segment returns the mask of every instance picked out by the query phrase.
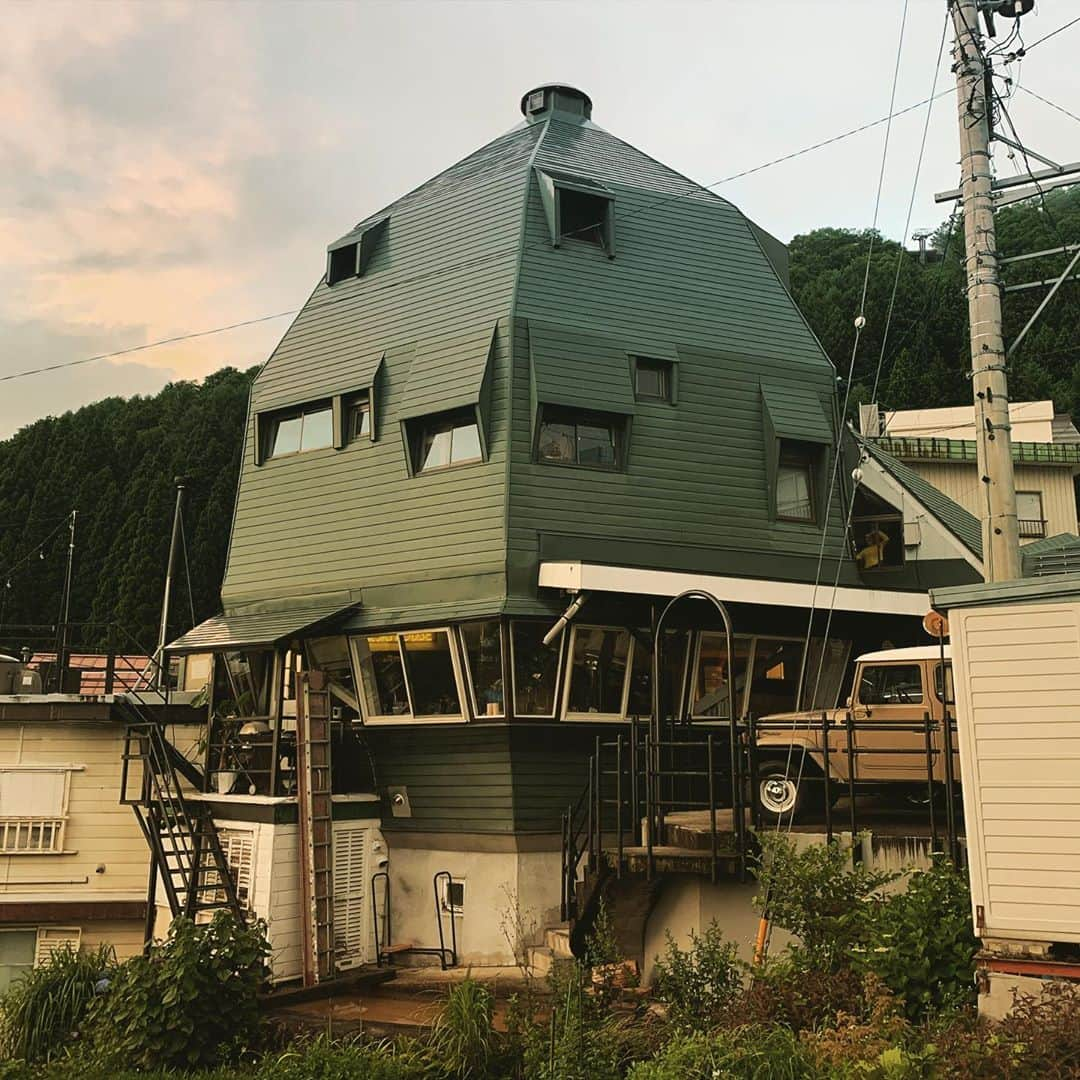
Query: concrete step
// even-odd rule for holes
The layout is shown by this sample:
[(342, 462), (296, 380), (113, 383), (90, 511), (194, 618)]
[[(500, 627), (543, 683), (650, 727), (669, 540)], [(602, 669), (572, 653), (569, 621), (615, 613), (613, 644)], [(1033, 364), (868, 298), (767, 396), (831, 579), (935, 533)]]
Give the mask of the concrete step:
[(557, 955), (551, 948), (546, 946), (531, 946), (527, 952), (529, 972), (532, 976), (538, 978), (546, 977), (559, 967), (573, 964), (572, 959)]
[(573, 959), (573, 955), (570, 940), (570, 931), (568, 927), (554, 927), (546, 929), (544, 937), (544, 944), (552, 953), (554, 957), (562, 959)]

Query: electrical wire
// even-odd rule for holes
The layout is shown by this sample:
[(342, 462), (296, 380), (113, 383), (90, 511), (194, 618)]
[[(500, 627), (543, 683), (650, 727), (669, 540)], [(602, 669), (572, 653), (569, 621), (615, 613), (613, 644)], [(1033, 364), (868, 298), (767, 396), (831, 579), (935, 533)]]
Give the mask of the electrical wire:
[(1042, 102), (1052, 108), (1078, 122), (1080, 122), (1080, 116), (1057, 104), (1024, 86), (1019, 86), (1016, 88)]
[(1031, 44), (1024, 47), (1024, 53), (1028, 53), (1037, 46), (1050, 39), (1080, 22), (1080, 15), (1040, 38)]
[(4, 570), (0, 572), (0, 578), (4, 579), (5, 587), (10, 574), (30, 560), (34, 555), (43, 550), (44, 546), (56, 535), (69, 524), (70, 515), (39, 542), (33, 545), (26, 555), (19, 559)]

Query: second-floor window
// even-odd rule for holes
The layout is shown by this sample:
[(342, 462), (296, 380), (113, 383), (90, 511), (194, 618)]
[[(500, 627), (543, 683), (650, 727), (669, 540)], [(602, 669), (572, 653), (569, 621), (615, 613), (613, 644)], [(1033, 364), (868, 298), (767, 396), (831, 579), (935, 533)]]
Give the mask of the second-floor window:
[(1038, 491), (1017, 491), (1016, 499), (1019, 537), (1024, 538), (1043, 538), (1046, 534), (1046, 522), (1044, 516), (1042, 494)]
[(15, 766), (0, 769), (0, 854), (58, 854), (63, 852), (71, 770)]
[(421, 418), (411, 425), (410, 436), (410, 448), (413, 459), (413, 471), (418, 474), (481, 461), (483, 456), (476, 411), (470, 407)]
[(544, 406), (538, 433), (537, 456), (539, 461), (546, 464), (573, 465), (610, 470), (620, 468), (625, 418), (610, 414), (590, 413), (577, 410)]
[(811, 523), (815, 521), (813, 476), (814, 464), (812, 452), (803, 445), (784, 442), (781, 447), (777, 476), (776, 515), (778, 519)]
[(265, 457), (272, 458), (334, 446), (334, 430), (332, 406), (327, 402), (288, 411), (272, 417), (268, 427)]

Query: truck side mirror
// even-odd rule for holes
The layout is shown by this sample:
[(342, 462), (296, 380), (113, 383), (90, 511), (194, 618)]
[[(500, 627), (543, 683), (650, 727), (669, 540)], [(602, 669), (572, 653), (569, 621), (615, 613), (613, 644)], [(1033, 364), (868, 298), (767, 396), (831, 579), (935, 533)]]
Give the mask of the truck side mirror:
[(848, 695), (845, 703), (848, 708), (852, 707), (853, 701), (853, 697), (850, 695)]

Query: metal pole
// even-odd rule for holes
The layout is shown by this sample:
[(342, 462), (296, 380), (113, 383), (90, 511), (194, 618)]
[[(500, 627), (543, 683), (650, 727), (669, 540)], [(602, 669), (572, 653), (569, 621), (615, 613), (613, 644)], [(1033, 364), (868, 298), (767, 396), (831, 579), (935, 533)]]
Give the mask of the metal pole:
[(926, 757), (928, 784), (928, 797), (929, 823), (931, 846), (932, 851), (937, 851), (936, 821), (934, 803), (935, 796), (934, 781), (934, 759), (932, 735), (933, 727), (929, 711), (924, 716), (925, 753)]
[(63, 692), (63, 675), (67, 665), (69, 638), (69, 620), (77, 515), (77, 510), (73, 509), (70, 514), (69, 531), (69, 540), (63, 596), (59, 646), (57, 650), (57, 692)]
[(827, 839), (827, 843), (831, 844), (833, 840), (832, 807), (831, 789), (829, 715), (827, 711), (823, 709), (822, 716), (824, 783), (824, 808)]
[(991, 113), (987, 92), (987, 66), (983, 53), (976, 0), (950, 0), (954, 31), (953, 59), (956, 75), (961, 167), (961, 201), (964, 219), (968, 305), (978, 467), (986, 498), (982, 509), (984, 576), (988, 581), (1012, 580), (1021, 577), (1004, 344), (992, 190), (992, 173), (990, 157)]
[(157, 647), (155, 654), (156, 677), (155, 682), (157, 689), (161, 690), (166, 681), (163, 675), (164, 653), (168, 632), (167, 628), (173, 573), (177, 549), (185, 483), (183, 479), (178, 477), (175, 481), (176, 487), (176, 495), (168, 560), (164, 589)]

